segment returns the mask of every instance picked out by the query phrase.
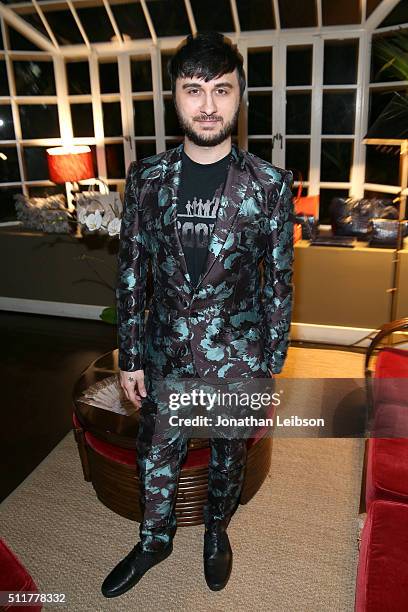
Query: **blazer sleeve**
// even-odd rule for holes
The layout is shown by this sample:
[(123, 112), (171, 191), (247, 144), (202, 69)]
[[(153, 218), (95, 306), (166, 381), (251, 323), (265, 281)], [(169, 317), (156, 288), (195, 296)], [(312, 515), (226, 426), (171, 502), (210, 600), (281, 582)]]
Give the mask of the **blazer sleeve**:
[(141, 216), (142, 212), (139, 205), (138, 176), (137, 162), (131, 162), (127, 174), (124, 193), (124, 202), (120, 233), (118, 260), (118, 274), (116, 290), (117, 312), (117, 325), (119, 360), (119, 369), (125, 371), (132, 371), (143, 369), (146, 295), (146, 288), (148, 265), (148, 254), (141, 224)]
[(265, 355), (270, 369), (275, 375), (281, 371), (285, 360), (289, 344), (289, 333), (292, 313), (293, 291), (292, 279), (293, 271), (294, 247), (293, 243), (294, 221), (292, 194), (290, 187), (294, 174), (288, 170), (284, 177), (277, 203), (274, 208), (270, 219), (271, 231), (268, 236), (268, 242), (264, 262), (264, 274), (263, 299), (265, 318)]

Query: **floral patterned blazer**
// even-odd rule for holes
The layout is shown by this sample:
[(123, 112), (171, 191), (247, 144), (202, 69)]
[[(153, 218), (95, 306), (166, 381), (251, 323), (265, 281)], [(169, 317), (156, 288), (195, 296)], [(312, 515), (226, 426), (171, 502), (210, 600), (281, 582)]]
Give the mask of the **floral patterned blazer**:
[[(182, 144), (175, 148), (130, 164), (126, 179), (123, 216), (121, 225), (118, 261), (117, 305), (118, 325), (119, 369), (126, 371), (145, 369), (159, 378), (171, 375), (181, 376), (194, 364), (200, 378), (225, 379), (247, 376), (257, 377), (268, 376), (268, 368), (274, 373), (280, 373), (287, 354), (292, 308), (292, 280), (294, 215), (291, 190), (292, 172), (277, 167), (233, 145), (224, 190), (220, 187), (214, 196), (220, 198), (217, 218), (209, 241), (207, 260), (196, 287), (192, 285), (177, 227), (177, 194), (180, 181)], [(153, 282), (153, 293), (150, 303), (146, 304), (146, 281), (150, 262)]]

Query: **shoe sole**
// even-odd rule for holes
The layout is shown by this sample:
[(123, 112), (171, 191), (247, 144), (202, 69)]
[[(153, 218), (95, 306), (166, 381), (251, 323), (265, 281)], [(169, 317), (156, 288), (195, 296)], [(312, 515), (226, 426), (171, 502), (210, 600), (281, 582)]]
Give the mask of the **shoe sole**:
[(136, 580), (128, 584), (125, 589), (119, 590), (113, 593), (105, 592), (101, 589), (101, 592), (104, 597), (108, 599), (112, 599), (122, 595), (137, 585), (140, 580), (145, 576), (148, 571), (158, 564), (166, 559), (171, 554), (173, 550), (173, 545), (171, 548), (158, 560), (154, 563), (144, 572), (142, 576), (138, 577)]

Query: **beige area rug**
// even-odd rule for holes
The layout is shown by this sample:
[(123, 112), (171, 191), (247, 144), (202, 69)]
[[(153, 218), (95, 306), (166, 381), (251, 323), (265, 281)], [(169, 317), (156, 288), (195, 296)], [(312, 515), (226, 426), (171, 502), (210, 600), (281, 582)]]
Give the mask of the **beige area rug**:
[[(271, 470), (262, 488), (248, 505), (239, 507), (228, 528), (234, 553), (234, 567), (229, 583), (223, 591), (216, 593), (209, 591), (205, 583), (202, 566), (202, 527), (179, 528), (176, 534), (174, 552), (168, 559), (148, 572), (137, 586), (120, 598), (106, 601), (100, 593), (100, 586), (104, 578), (117, 562), (127, 554), (138, 538), (138, 524), (115, 515), (97, 500), (91, 484), (84, 482), (74, 439), (70, 432), (38, 467), (0, 506), (1, 535), (21, 559), (43, 592), (66, 592), (67, 605), (43, 608), (94, 612), (98, 610), (160, 612), (227, 612), (235, 610), (285, 612), (353, 612), (357, 556), (357, 521), (364, 441), (356, 439), (275, 439)], [(344, 376), (360, 376), (364, 355), (317, 349), (290, 348), (283, 375), (298, 376), (308, 368), (317, 367), (320, 375), (332, 376), (341, 369)]]

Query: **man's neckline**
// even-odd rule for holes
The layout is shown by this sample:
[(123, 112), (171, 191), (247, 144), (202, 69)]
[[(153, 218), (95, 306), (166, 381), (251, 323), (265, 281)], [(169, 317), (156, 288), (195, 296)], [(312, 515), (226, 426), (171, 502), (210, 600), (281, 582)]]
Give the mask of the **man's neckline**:
[(228, 159), (229, 159), (232, 154), (232, 150), (226, 155), (222, 158), (214, 162), (213, 162), (206, 164), (198, 162), (197, 162), (190, 157), (189, 156), (185, 151), (183, 146), (182, 152), (182, 156), (186, 158), (192, 165), (195, 165), (201, 167), (214, 167), (214, 166), (219, 164), (220, 165), (226, 161)]

